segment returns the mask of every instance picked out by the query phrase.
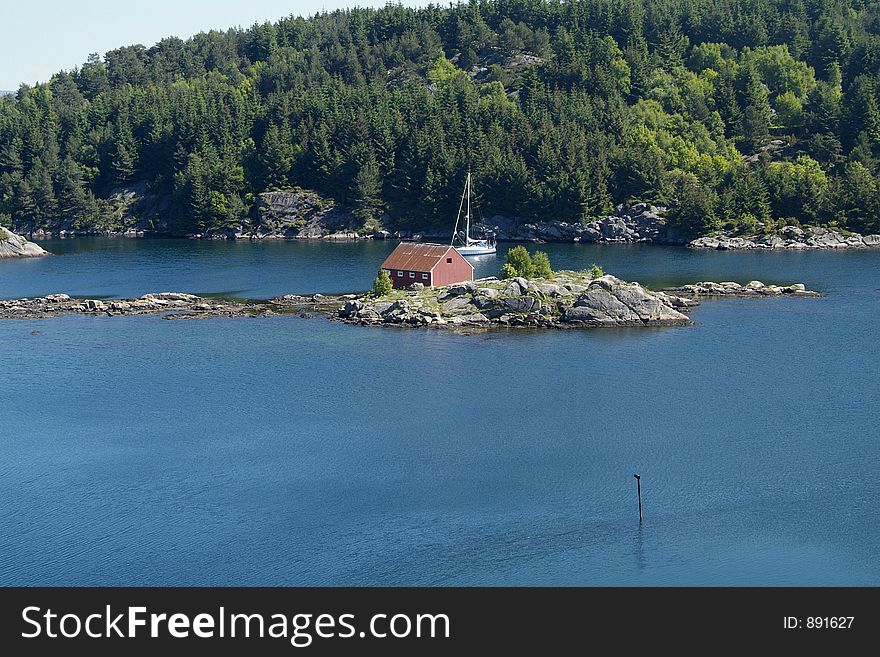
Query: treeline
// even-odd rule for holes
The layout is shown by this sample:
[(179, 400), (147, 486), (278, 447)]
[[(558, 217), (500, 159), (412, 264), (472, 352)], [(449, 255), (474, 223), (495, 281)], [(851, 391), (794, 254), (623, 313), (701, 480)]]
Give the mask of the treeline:
[(357, 9), (197, 35), (186, 41), (170, 37), (153, 46), (122, 47), (0, 101), (0, 222), (20, 230), (119, 228), (121, 219), (106, 200), (120, 187), (146, 183), (152, 193), (171, 200), (155, 227), (176, 234), (220, 232), (249, 221), (257, 193), (299, 185), (326, 193), (370, 227), (386, 212), (398, 226), (414, 228), (451, 220), (469, 166), (486, 215), (503, 214), (526, 220), (557, 218), (581, 221), (610, 211), (616, 204), (636, 199), (670, 204), (684, 233), (700, 234), (719, 227), (772, 230), (779, 222), (825, 223), (860, 232), (880, 232), (878, 182), (880, 147), (880, 3), (863, 0), (475, 0), (452, 7)]

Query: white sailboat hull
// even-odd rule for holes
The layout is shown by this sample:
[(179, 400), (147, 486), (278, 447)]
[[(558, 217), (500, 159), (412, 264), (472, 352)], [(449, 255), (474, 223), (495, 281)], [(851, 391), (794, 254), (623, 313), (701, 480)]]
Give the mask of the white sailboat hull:
[(464, 256), (472, 256), (493, 254), (497, 252), (495, 246), (470, 245), (468, 246), (455, 247), (460, 254)]

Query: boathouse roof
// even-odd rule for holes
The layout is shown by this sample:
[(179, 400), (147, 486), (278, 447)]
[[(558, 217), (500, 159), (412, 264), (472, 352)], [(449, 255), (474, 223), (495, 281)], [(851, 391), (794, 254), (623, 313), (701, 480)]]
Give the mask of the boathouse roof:
[(420, 272), (430, 272), (444, 258), (452, 251), (455, 258), (466, 262), (473, 271), (473, 266), (468, 262), (452, 247), (448, 245), (421, 243), (400, 243), (382, 264), (381, 268), (391, 270), (402, 270)]

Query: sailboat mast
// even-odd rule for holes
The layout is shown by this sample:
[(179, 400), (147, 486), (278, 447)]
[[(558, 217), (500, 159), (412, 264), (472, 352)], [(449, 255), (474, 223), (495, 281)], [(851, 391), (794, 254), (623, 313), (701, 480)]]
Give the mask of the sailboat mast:
[(470, 230), (471, 198), (471, 174), (469, 169), (467, 179), (467, 203), (466, 226), (466, 242), (469, 243), (471, 238), (470, 237)]
[(458, 227), (461, 215), (461, 212), (464, 206), (465, 198), (467, 195), (467, 185), (463, 190), (463, 192), (460, 203), (452, 236), (452, 239), (450, 244), (454, 246), (456, 238), (458, 237)]

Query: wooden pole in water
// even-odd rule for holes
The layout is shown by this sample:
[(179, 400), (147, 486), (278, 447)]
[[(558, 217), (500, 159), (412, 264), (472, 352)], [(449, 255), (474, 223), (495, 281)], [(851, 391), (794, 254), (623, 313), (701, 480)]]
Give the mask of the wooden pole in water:
[(641, 525), (643, 520), (642, 501), (641, 496), (640, 479), (640, 475), (634, 474), (634, 478), (636, 478), (637, 482), (638, 499), (639, 511), (639, 520)]

